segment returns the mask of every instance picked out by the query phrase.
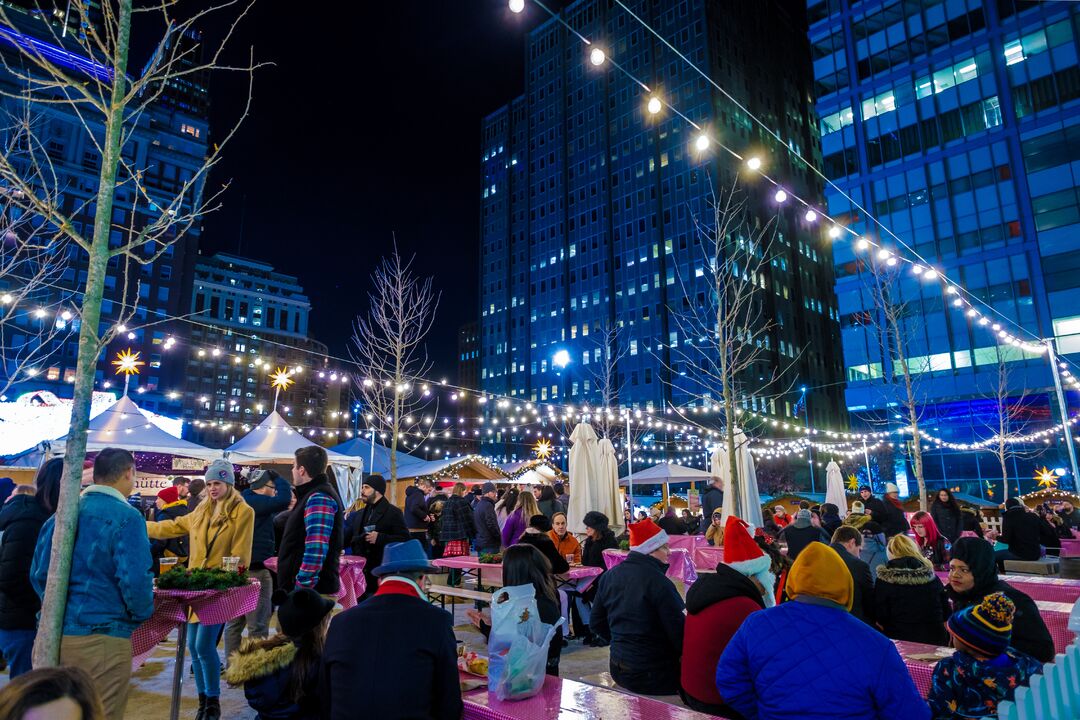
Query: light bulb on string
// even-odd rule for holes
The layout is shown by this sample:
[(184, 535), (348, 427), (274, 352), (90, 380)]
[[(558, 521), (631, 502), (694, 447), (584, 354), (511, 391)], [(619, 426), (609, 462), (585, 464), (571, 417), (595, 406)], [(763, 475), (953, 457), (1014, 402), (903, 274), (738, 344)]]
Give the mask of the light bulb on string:
[(508, 3), (510, 11), (516, 14), (520, 13), (524, 10), (525, 4), (525, 0), (509, 0), (509, 3)]
[(841, 231), (839, 227), (835, 225), (829, 228), (828, 235), (830, 239), (836, 239), (840, 237)]
[(704, 152), (709, 148), (710, 144), (710, 140), (706, 134), (702, 133), (696, 138), (695, 143), (695, 148), (700, 152)]
[(748, 168), (755, 171), (760, 169), (762, 165), (760, 158), (754, 156), (749, 158), (746, 162)]
[(590, 52), (589, 58), (592, 65), (599, 66), (605, 62), (606, 56), (603, 50), (595, 46)]
[(649, 100), (647, 104), (647, 109), (649, 113), (654, 115), (659, 113), (662, 108), (662, 103), (656, 96), (652, 96)]
[(811, 223), (815, 223), (818, 217), (816, 212), (812, 209), (808, 209), (805, 214), (805, 218), (806, 222)]
[(774, 196), (774, 200), (779, 204), (784, 203), (788, 198), (787, 192), (783, 189), (778, 189)]

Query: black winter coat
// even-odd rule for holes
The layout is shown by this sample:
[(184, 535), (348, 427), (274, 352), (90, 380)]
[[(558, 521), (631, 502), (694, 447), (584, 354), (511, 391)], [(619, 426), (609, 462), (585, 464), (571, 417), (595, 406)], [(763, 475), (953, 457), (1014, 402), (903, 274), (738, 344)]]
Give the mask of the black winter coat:
[[(895, 505), (890, 500), (886, 499), (882, 502), (884, 510), (882, 526), (887, 539), (895, 535), (906, 533), (910, 528), (909, 524), (904, 513), (903, 509)], [(875, 520), (878, 520), (875, 513)]]
[(889, 638), (945, 646), (948, 642), (948, 635), (944, 624), (951, 612), (945, 588), (933, 571), (917, 558), (899, 557), (878, 568), (877, 582), (874, 589), (877, 622)]
[(529, 544), (536, 548), (548, 559), (551, 564), (553, 574), (560, 574), (568, 572), (569, 565), (564, 557), (558, 553), (558, 551), (550, 537), (545, 533), (526, 530), (519, 539), (518, 544)]
[(407, 527), (411, 530), (426, 530), (428, 526), (427, 516), (429, 515), (428, 505), (423, 491), (416, 485), (407, 487), (404, 495), (406, 496), (404, 514)]
[(684, 626), (684, 602), (673, 584), (665, 575), (666, 565), (653, 557), (631, 551), (625, 560), (601, 576), (597, 593), (593, 602), (589, 626), (593, 633), (611, 641), (610, 652), (610, 672), (616, 682), (632, 692), (653, 695), (678, 693), (679, 688)]
[[(349, 515), (345, 529), (345, 544), (352, 549), (353, 554), (364, 557), (366, 561), (364, 571), (368, 579), (369, 588), (374, 592), (373, 577), (368, 574), (381, 564), (385, 547), (391, 543), (408, 541), (410, 537), (402, 511), (384, 496), (377, 501)], [(374, 544), (367, 543), (364, 528), (371, 525), (375, 526), (375, 530), (378, 534)]]
[(872, 495), (864, 501), (864, 508), (865, 512), (871, 515), (873, 520), (884, 527), (885, 520), (887, 512), (885, 502), (880, 498)]
[(955, 502), (948, 504), (943, 503), (937, 498), (929, 511), (941, 535), (945, 536), (951, 543), (956, 542), (964, 528), (961, 510)]
[(5, 505), (0, 513), (0, 532), (4, 533), (0, 547), (0, 630), (34, 630), (37, 625), (36, 616), (41, 607), (40, 599), (30, 583), (30, 569), (38, 536), (41, 528), (50, 515), (41, 505), (34, 496), (18, 495)]
[(1006, 510), (1003, 517), (1001, 541), (1007, 544), (1010, 552), (1021, 560), (1037, 560), (1042, 556), (1041, 548), (1042, 530), (1040, 526), (1045, 524), (1038, 516), (1022, 507), (1015, 507)]
[(453, 540), (471, 539), (477, 536), (473, 518), (473, 509), (468, 500), (460, 496), (451, 495), (445, 502), (440, 520), (439, 540), (444, 543)]
[(318, 663), (306, 672), (302, 695), (299, 702), (293, 700), (289, 692), (289, 687), (296, 664), (297, 646), (280, 635), (270, 639), (247, 638), (241, 644), (240, 649), (231, 656), (225, 679), (231, 685), (242, 685), (248, 704), (257, 714), (258, 720), (318, 720), (320, 712)]
[(582, 545), (582, 565), (586, 566), (604, 568), (606, 567), (602, 554), (603, 550), (610, 549), (618, 549), (618, 543), (611, 529), (605, 531), (600, 539), (586, 538)]
[[(358, 718), (407, 718), (419, 720), (459, 720), (463, 710), (457, 666), (457, 653), (452, 618), (449, 613), (417, 597), (399, 594), (377, 595), (336, 616), (331, 623), (323, 653), (320, 686), (324, 717), (328, 720), (354, 720)], [(358, 688), (369, 687), (371, 691), (358, 695)]]
[(721, 509), (723, 504), (723, 492), (713, 485), (710, 485), (701, 496), (702, 516), (703, 520), (702, 525), (707, 529), (708, 522), (711, 522), (712, 513), (716, 510)]
[(263, 569), (265, 560), (276, 555), (277, 551), (274, 523), (276, 516), (287, 509), (292, 495), (292, 488), (284, 478), (277, 476), (273, 478), (275, 495), (262, 495), (249, 488), (244, 490), (241, 495), (244, 500), (255, 512), (252, 543), (251, 568), (255, 570)]
[(687, 529), (686, 524), (678, 517), (664, 515), (658, 522), (659, 527), (666, 532), (669, 536), (676, 535), (687, 535)]
[(844, 562), (853, 578), (853, 603), (850, 611), (852, 615), (872, 626), (875, 622), (875, 587), (873, 578), (868, 564), (858, 557), (851, 554), (841, 545), (837, 544), (829, 545), (838, 553)]
[(803, 527), (796, 527), (794, 523), (784, 528), (780, 534), (781, 540), (787, 544), (787, 555), (793, 562), (802, 550), (812, 542), (821, 542), (829, 545), (829, 539), (821, 529), (810, 525)]
[(839, 514), (830, 513), (821, 515), (821, 522), (822, 528), (830, 540), (830, 543), (834, 532), (844, 523), (840, 517)]
[(946, 588), (954, 612), (982, 602), (983, 598), (992, 593), (1001, 592), (1011, 599), (1016, 607), (1010, 645), (1020, 651), (1033, 657), (1042, 662), (1051, 662), (1055, 656), (1054, 643), (1036, 604), (1030, 597), (998, 578), (993, 548), (988, 542), (975, 538), (961, 538), (953, 547), (952, 558), (965, 563), (972, 570), (974, 585), (970, 590), (962, 594), (957, 593), (950, 587)]

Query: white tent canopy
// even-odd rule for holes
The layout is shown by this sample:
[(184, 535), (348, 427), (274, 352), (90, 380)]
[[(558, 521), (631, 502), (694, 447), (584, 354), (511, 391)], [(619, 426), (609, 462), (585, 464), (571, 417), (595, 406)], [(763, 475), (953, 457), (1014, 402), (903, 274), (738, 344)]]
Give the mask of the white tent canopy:
[[(663, 462), (643, 470), (633, 472), (633, 480), (635, 485), (646, 485), (684, 483), (700, 481), (711, 482), (711, 476), (709, 472), (672, 463)], [(619, 480), (620, 486), (628, 486), (630, 476), (625, 476)]]
[(840, 467), (836, 462), (831, 460), (826, 467), (826, 479), (827, 483), (826, 502), (834, 504), (838, 507), (841, 520), (848, 514), (848, 502), (844, 488), (843, 479)]
[(617, 535), (621, 533), (626, 524), (622, 509), (622, 498), (619, 490), (618, 473), (618, 467), (619, 463), (613, 445), (609, 439), (605, 437), (598, 442), (599, 455), (599, 475), (590, 486), (590, 494), (593, 504), (593, 508), (602, 512), (608, 516), (611, 528)]
[[(89, 421), (86, 451), (97, 452), (108, 447), (120, 447), (133, 452), (159, 453), (194, 458), (209, 461), (223, 456), (223, 451), (204, 447), (169, 434), (150, 421), (130, 398), (125, 396)], [(52, 452), (62, 452), (66, 444), (67, 434), (51, 443)]]
[[(316, 444), (291, 427), (277, 411), (273, 411), (257, 426), (246, 435), (226, 449), (230, 460), (237, 464), (253, 464), (292, 463), (295, 457), (295, 450)], [(328, 449), (328, 458), (331, 463), (356, 468), (363, 468), (363, 458), (342, 454)]]
[[(372, 450), (372, 442), (357, 436), (345, 442), (330, 448), (330, 451), (344, 455), (352, 456), (360, 459), (369, 472), (389, 475), (390, 469), (391, 449), (379, 443), (374, 443), (374, 454)], [(397, 466), (400, 476), (400, 470), (406, 465), (425, 462), (423, 459), (398, 451), (396, 452)]]
[(722, 516), (724, 521), (733, 514), (747, 522), (754, 528), (763, 527), (763, 516), (756, 476), (756, 471), (752, 455), (749, 449), (749, 440), (740, 428), (735, 428), (735, 459), (738, 476), (735, 480), (739, 487), (739, 506), (735, 508), (734, 497), (728, 490), (731, 486), (730, 465), (726, 443), (720, 444), (713, 456), (712, 464), (717, 474), (723, 482), (724, 490), (724, 499), (722, 509)]
[[(586, 513), (592, 510), (605, 511), (594, 505), (598, 497), (592, 486), (601, 482), (600, 452), (595, 432), (590, 424), (582, 422), (575, 427), (570, 437), (572, 444), (569, 455), (569, 473), (571, 484), (567, 521), (569, 531), (575, 533), (583, 533), (587, 530), (583, 520)], [(621, 518), (621, 511), (616, 518), (606, 513), (610, 522), (614, 523)]]

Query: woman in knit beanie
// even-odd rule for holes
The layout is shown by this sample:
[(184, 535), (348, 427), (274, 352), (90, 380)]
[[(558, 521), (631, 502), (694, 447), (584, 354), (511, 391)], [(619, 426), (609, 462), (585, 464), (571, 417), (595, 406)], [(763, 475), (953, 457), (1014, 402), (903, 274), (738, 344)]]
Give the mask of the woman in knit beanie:
[(1041, 672), (1042, 665), (1039, 661), (1009, 646), (1016, 607), (1005, 594), (998, 592), (985, 596), (980, 604), (967, 607), (953, 614), (946, 623), (956, 651), (953, 655), (938, 662), (934, 670), (931, 689), (928, 699), (934, 719), (971, 718), (996, 718), (999, 702), (1013, 700), (1016, 688), (1029, 682), (1030, 676)]

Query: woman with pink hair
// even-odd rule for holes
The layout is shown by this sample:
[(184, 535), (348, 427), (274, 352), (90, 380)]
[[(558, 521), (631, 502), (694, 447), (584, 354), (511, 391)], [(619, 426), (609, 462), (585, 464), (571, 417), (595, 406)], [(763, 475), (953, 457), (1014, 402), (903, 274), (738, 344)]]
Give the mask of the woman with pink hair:
[(949, 554), (950, 546), (945, 537), (940, 533), (932, 516), (928, 512), (920, 511), (913, 515), (911, 521), (911, 528), (915, 536), (916, 543), (923, 554), (933, 565), (936, 570), (945, 570), (949, 562)]

